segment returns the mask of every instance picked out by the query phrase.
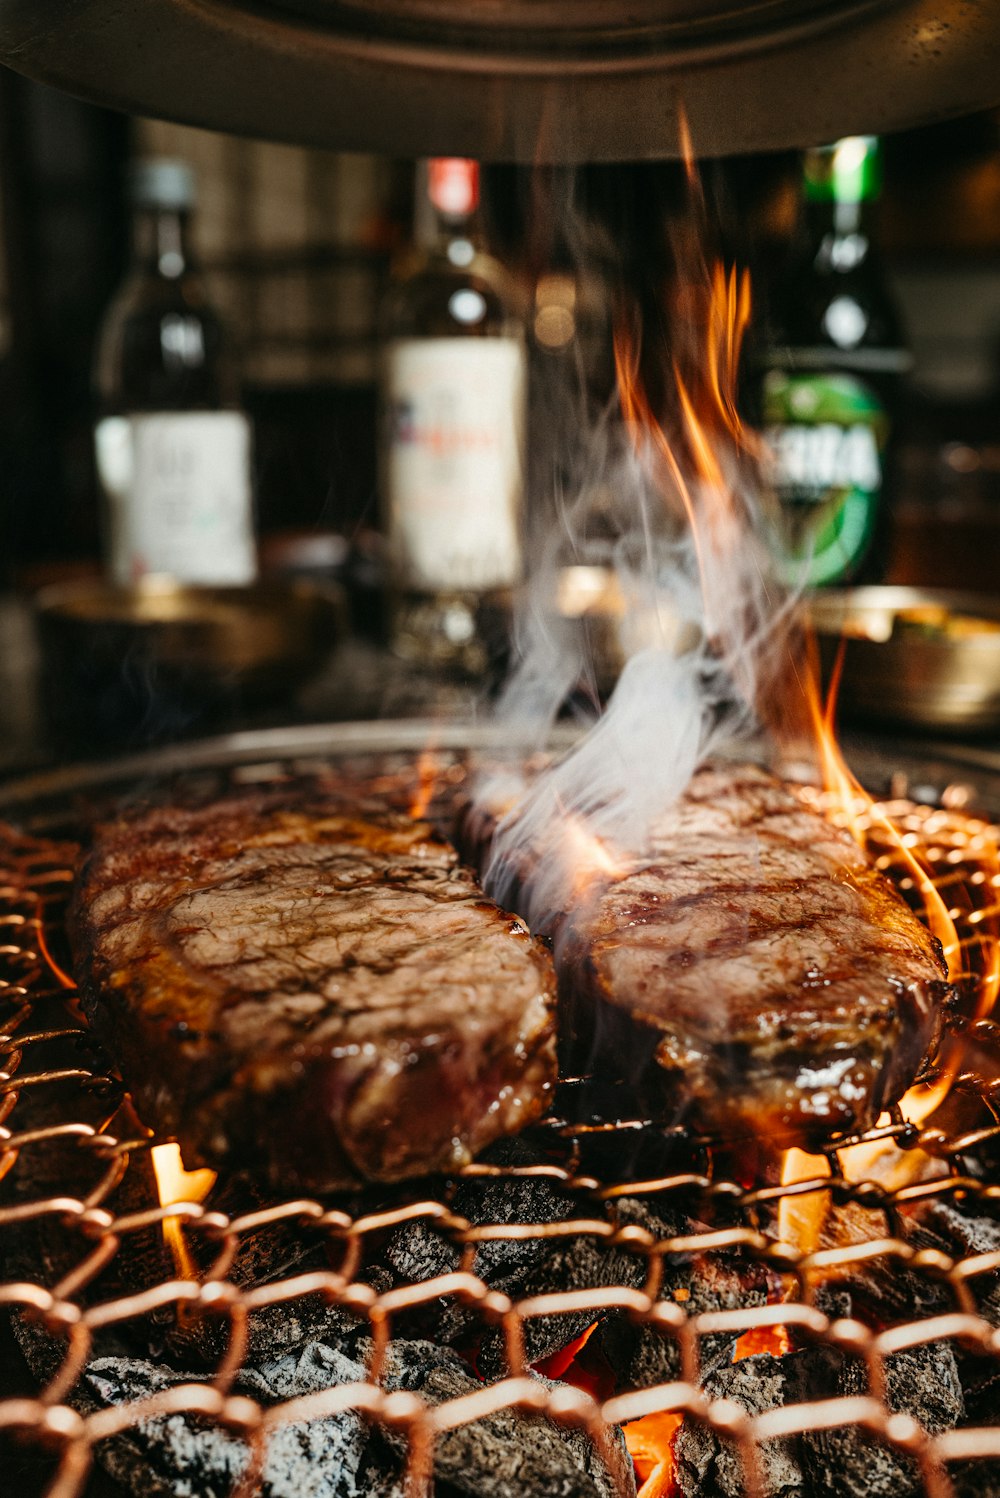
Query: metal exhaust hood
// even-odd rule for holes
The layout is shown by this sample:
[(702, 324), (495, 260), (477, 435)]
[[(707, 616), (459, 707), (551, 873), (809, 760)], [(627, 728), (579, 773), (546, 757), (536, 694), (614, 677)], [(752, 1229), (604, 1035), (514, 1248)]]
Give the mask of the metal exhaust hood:
[(848, 133), (876, 133), (937, 120), (1000, 102), (1000, 3), (996, 0), (0, 0), (0, 61), (28, 76), (108, 106), (236, 133), (331, 148), (376, 150), (396, 154), (464, 153), (488, 160), (569, 161), (668, 158), (679, 153), (679, 110), (686, 110), (697, 155), (718, 155), (800, 146)]

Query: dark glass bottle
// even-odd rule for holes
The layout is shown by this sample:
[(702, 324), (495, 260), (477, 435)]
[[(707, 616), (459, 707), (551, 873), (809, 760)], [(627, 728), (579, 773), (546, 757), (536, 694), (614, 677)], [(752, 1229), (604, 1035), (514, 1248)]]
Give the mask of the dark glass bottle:
[(777, 543), (787, 581), (794, 585), (825, 586), (875, 580), (884, 564), (881, 542), (892, 478), (892, 439), (901, 381), (912, 362), (873, 238), (871, 210), (881, 185), (879, 145), (875, 137), (850, 137), (806, 153), (804, 160), (804, 202), (800, 237), (788, 272), (775, 291), (763, 387), (763, 413), (776, 511)]
[(105, 316), (97, 350), (96, 381), (100, 412), (95, 433), (97, 467), (105, 497), (105, 550), (108, 572), (118, 584), (134, 583), (149, 573), (165, 574), (185, 583), (236, 584), (251, 581), (256, 572), (250, 472), (250, 426), (240, 407), (236, 369), (222, 323), (207, 297), (188, 243), (189, 218), (194, 205), (194, 178), (185, 163), (154, 158), (135, 164), (130, 185), (134, 211), (133, 255), (128, 271)]
[(522, 568), (521, 507), (525, 377), (525, 340), (511, 280), (501, 265), (484, 251), (477, 232), (479, 181), (476, 162), (449, 158), (429, 161), (419, 170), (414, 251), (397, 269), (383, 307), (382, 406), (382, 497), (391, 568), (391, 642), (396, 653), (420, 665), (475, 676), (487, 669), (505, 593), (520, 580)]

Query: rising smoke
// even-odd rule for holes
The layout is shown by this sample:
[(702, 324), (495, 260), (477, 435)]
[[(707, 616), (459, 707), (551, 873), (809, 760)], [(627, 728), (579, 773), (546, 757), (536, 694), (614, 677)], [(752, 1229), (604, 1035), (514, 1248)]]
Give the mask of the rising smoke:
[[(768, 715), (766, 705), (791, 612), (772, 571), (754, 442), (737, 413), (736, 382), (742, 335), (749, 315), (749, 282), (711, 257), (701, 190), (691, 173), (684, 210), (668, 234), (655, 318), (632, 292), (627, 265), (619, 266), (615, 299), (615, 388), (605, 407), (580, 436), (580, 388), (573, 370), (553, 442), (564, 443), (540, 468), (545, 478), (559, 477), (554, 492), (531, 496), (537, 508), (549, 507), (550, 524), (539, 542), (516, 632), (516, 664), (495, 710), (511, 744), (513, 769), (483, 774), (477, 800), (497, 821), (486, 875), (487, 887), (499, 901), (509, 900), (516, 885), (532, 929), (545, 931), (580, 900), (581, 867), (618, 868), (642, 856), (650, 825), (682, 792), (699, 764), (714, 753), (750, 739)], [(606, 568), (618, 604), (617, 635), (624, 668), (606, 708), (580, 706), (594, 669), (584, 633), (559, 616), (555, 606), (561, 571), (572, 564)], [(555, 722), (570, 700), (585, 732), (573, 750), (539, 774), (517, 769), (544, 747)], [(589, 274), (588, 245), (606, 255), (607, 225), (594, 230), (577, 214), (565, 241), (573, 247), (578, 276)]]

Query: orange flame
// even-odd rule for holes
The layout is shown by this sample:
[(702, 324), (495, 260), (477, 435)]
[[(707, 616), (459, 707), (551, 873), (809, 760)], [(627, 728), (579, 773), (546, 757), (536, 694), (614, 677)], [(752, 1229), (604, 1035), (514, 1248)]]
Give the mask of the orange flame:
[(821, 700), (813, 657), (801, 679), (818, 750), (824, 787), (834, 797), (843, 820), (857, 843), (867, 851), (866, 828), (874, 824), (888, 837), (904, 863), (923, 901), (926, 923), (940, 942), (950, 978), (957, 977), (960, 969), (961, 949), (954, 921), (927, 868), (913, 850), (910, 839), (896, 828), (881, 806), (870, 797), (846, 765), (836, 740), (834, 725), (838, 689), (843, 656), (838, 657), (825, 704)]
[(576, 895), (582, 895), (596, 883), (603, 884), (623, 878), (628, 868), (612, 851), (605, 842), (589, 830), (584, 819), (564, 808), (561, 826), (561, 851), (572, 872), (573, 888)]
[[(174, 1142), (152, 1147), (151, 1157), (160, 1205), (165, 1207), (179, 1203), (200, 1203), (208, 1194), (217, 1179), (215, 1172), (208, 1169), (186, 1170), (179, 1146)], [(162, 1223), (163, 1239), (171, 1253), (178, 1278), (193, 1280), (198, 1278), (198, 1271), (183, 1234), (183, 1224), (175, 1218), (166, 1218)]]
[[(745, 452), (753, 445), (736, 408), (736, 383), (743, 340), (751, 316), (750, 274), (716, 263), (700, 282), (695, 280), (686, 288), (693, 304), (688, 315), (702, 331), (703, 348), (691, 372), (686, 375), (677, 356), (671, 361), (679, 415), (679, 438), (672, 439), (654, 412), (640, 376), (640, 347), (638, 337), (622, 323), (614, 331), (614, 351), (619, 404), (637, 456), (650, 452), (662, 468), (661, 492), (670, 508), (678, 502), (693, 539), (703, 593), (708, 603), (708, 548), (728, 554), (738, 542), (741, 521), (735, 495), (719, 455), (723, 447)], [(688, 477), (688, 467), (693, 468), (694, 482)]]
[[(870, 854), (873, 842), (889, 851), (876, 859), (876, 867), (900, 867), (921, 901), (924, 920), (941, 945), (950, 979), (956, 982), (972, 975), (963, 968), (966, 957), (955, 923), (962, 911), (949, 908), (936, 884), (929, 859), (920, 851), (918, 834), (896, 824), (886, 807), (872, 799), (846, 765), (836, 740), (834, 722), (843, 658), (843, 647), (835, 663), (825, 702), (821, 700), (815, 644), (811, 637), (806, 640), (805, 662), (796, 674), (819, 757), (823, 785), (830, 803), (827, 812), (849, 829), (856, 842)], [(900, 1150), (891, 1137), (845, 1148), (838, 1152), (840, 1170), (849, 1181), (876, 1179), (890, 1191), (944, 1170), (942, 1164), (920, 1149)], [(986, 905), (971, 913), (970, 922), (977, 928), (978, 972), (974, 1018), (988, 1014), (1000, 990), (1000, 937), (996, 919), (1000, 909)], [(805, 1255), (815, 1249), (829, 1203), (828, 1193), (818, 1191), (803, 1197), (782, 1199), (779, 1211), (779, 1237)], [(931, 1082), (914, 1085), (898, 1104), (901, 1115), (909, 1124), (924, 1125), (946, 1098), (961, 1064), (961, 1049), (954, 1044), (938, 1058), (939, 1073)], [(787, 1183), (828, 1173), (826, 1159), (787, 1151), (782, 1179)], [(995, 840), (980, 840), (975, 851), (981, 883), (1000, 887), (1000, 859)], [(803, 1221), (798, 1203), (814, 1203)], [(890, 1116), (884, 1113), (877, 1123), (888, 1126)]]
[(787, 1328), (783, 1325), (756, 1328), (744, 1333), (738, 1338), (734, 1348), (733, 1361), (739, 1361), (745, 1358), (765, 1353), (775, 1357), (785, 1356), (791, 1349), (792, 1343)]
[(409, 813), (414, 819), (419, 820), (425, 817), (434, 795), (442, 767), (436, 754), (430, 749), (424, 749), (419, 756), (417, 764), (417, 782), (409, 807)]
[(655, 1412), (622, 1426), (626, 1446), (635, 1467), (637, 1478), (641, 1484), (636, 1498), (671, 1498), (676, 1490), (672, 1446), (674, 1437), (684, 1418), (676, 1413)]

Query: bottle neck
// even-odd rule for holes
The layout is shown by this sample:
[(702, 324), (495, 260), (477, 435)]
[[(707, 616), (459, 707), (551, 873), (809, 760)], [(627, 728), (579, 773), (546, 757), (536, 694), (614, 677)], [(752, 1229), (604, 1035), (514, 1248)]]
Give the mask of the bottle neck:
[(160, 207), (144, 207), (136, 211), (134, 223), (133, 238), (135, 260), (146, 270), (169, 280), (178, 280), (193, 268), (188, 238), (188, 212)]
[(470, 263), (478, 247), (479, 168), (477, 162), (460, 158), (435, 158), (420, 164), (417, 179), (417, 210), (415, 236), (417, 244), (446, 257), (458, 266)]
[(478, 230), (477, 217), (474, 213), (460, 218), (434, 212), (432, 236), (429, 247), (459, 269), (470, 265), (481, 247)]
[(848, 201), (831, 201), (806, 203), (805, 221), (808, 240), (816, 267), (821, 270), (845, 273), (854, 270), (869, 258), (872, 245), (872, 200)]

